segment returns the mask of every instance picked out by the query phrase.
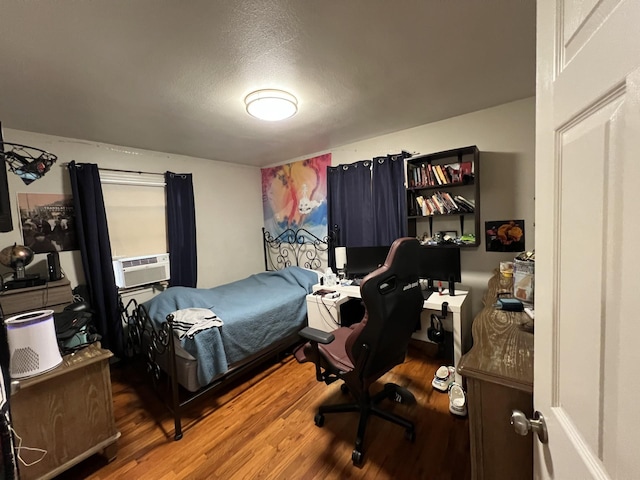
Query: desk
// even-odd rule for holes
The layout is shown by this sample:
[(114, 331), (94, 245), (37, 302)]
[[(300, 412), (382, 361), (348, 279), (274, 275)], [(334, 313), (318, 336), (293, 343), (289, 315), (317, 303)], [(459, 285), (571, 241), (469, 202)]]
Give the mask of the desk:
[[(430, 325), (430, 314), (435, 313), (441, 313), (443, 302), (448, 302), (448, 316), (443, 322), (444, 329), (453, 333), (453, 353), (456, 370), (461, 357), (472, 347), (472, 336), (471, 332), (472, 320), (470, 309), (470, 291), (457, 291), (453, 297), (447, 294), (440, 295), (435, 291), (424, 303), (421, 318), (421, 329), (413, 334), (412, 338), (420, 341), (431, 342), (427, 337), (427, 330)], [(313, 292), (322, 289), (334, 290), (345, 297), (356, 298), (361, 298), (359, 286), (346, 286), (338, 285), (329, 287), (318, 284), (313, 286)], [(462, 377), (456, 372), (456, 382), (462, 382)]]

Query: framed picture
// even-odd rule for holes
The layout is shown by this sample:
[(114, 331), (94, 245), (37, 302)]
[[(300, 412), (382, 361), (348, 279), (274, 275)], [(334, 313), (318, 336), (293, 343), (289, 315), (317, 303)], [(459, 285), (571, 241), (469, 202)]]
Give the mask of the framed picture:
[(55, 251), (78, 250), (75, 226), (75, 219), (73, 203), (71, 195), (57, 194), (36, 194), (18, 193), (18, 201), (23, 239), (23, 244), (29, 247), (36, 253), (42, 253)]
[(444, 244), (449, 243), (453, 243), (454, 240), (458, 238), (458, 232), (455, 230), (446, 230), (444, 231), (440, 231), (436, 232), (436, 235), (434, 236), (438, 242)]
[(486, 251), (505, 252), (520, 252), (525, 250), (525, 220), (501, 220), (499, 221), (491, 221), (485, 222), (486, 246)]

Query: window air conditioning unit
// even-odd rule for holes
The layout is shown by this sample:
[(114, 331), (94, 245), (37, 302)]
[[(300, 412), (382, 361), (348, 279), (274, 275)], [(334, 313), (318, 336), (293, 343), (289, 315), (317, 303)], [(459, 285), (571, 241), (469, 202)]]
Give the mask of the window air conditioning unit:
[(113, 265), (116, 284), (119, 288), (128, 288), (152, 284), (170, 279), (170, 266), (168, 253), (162, 254), (141, 256), (121, 258), (113, 260)]

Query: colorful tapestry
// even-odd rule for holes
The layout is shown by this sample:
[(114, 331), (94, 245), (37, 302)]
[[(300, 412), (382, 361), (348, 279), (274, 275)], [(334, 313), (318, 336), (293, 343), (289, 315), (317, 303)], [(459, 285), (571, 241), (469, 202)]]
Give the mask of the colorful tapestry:
[(264, 220), (265, 227), (274, 237), (289, 228), (296, 230), (300, 228), (304, 228), (321, 239), (327, 235), (327, 167), (331, 165), (331, 153), (284, 165), (262, 169), (262, 189)]

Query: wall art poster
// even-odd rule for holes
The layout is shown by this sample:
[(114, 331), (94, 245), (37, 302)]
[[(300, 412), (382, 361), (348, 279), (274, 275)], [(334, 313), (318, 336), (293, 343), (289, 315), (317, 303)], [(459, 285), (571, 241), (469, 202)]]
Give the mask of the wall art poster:
[(486, 251), (505, 252), (520, 252), (525, 251), (525, 220), (503, 220), (501, 221), (491, 221), (485, 222), (486, 242)]
[(265, 228), (274, 238), (289, 228), (295, 230), (303, 228), (319, 238), (324, 238), (327, 234), (327, 167), (331, 165), (331, 153), (312, 158), (279, 166), (261, 169), (262, 177), (262, 190), (264, 221)]
[(71, 195), (57, 194), (36, 194), (18, 193), (18, 202), (23, 239), (23, 243), (37, 253), (56, 251), (78, 250), (75, 223), (73, 200)]

